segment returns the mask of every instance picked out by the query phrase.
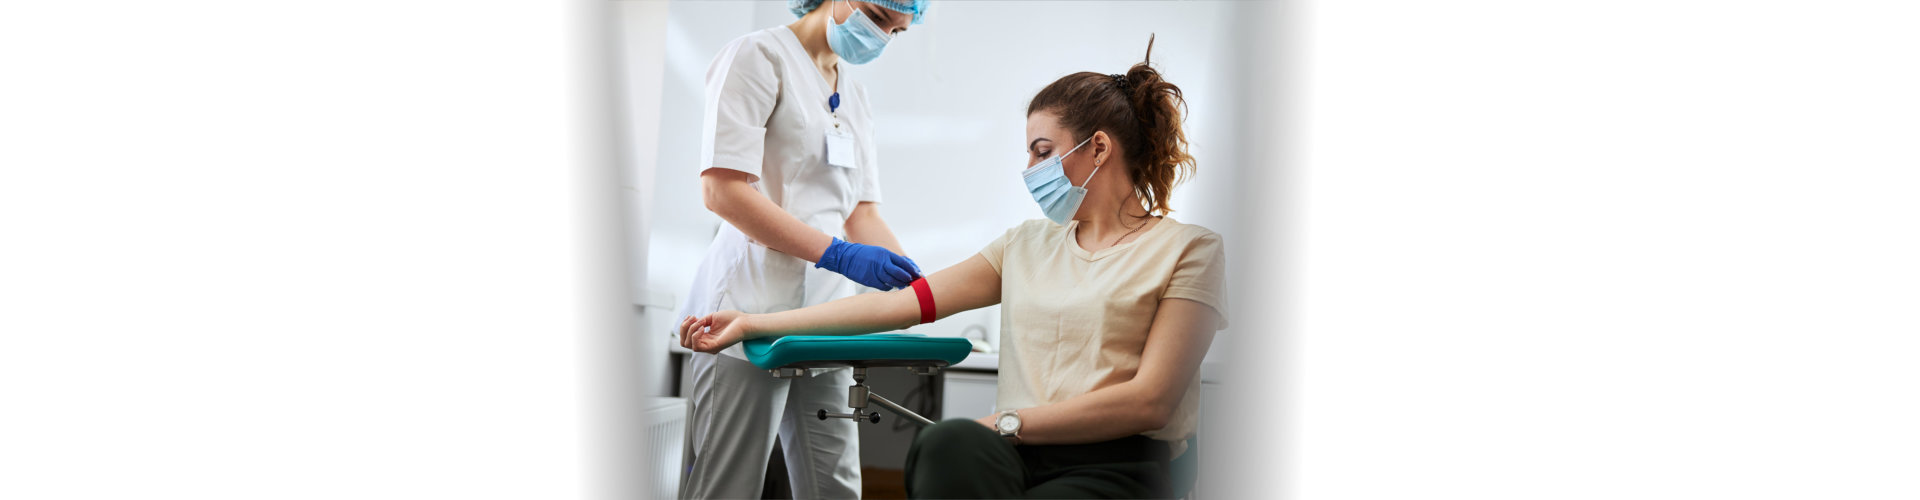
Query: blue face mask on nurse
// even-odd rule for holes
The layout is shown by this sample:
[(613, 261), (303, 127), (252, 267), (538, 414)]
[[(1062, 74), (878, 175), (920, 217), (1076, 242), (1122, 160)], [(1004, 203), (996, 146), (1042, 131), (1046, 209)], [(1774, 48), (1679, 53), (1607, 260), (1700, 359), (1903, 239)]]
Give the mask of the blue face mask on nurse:
[[(896, 34), (906, 30), (906, 24), (920, 24), (926, 0), (893, 1), (885, 0), (854, 1), (838, 0), (830, 8), (833, 14), (827, 17), (827, 42), (832, 51), (842, 60), (852, 64), (863, 64), (876, 60)], [(797, 15), (803, 15), (819, 5), (821, 0), (792, 0), (789, 7)]]

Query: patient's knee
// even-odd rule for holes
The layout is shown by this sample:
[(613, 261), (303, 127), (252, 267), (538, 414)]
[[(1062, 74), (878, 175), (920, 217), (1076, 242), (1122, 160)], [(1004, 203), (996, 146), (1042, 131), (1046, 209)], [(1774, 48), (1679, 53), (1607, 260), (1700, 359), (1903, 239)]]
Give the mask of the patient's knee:
[(1017, 452), (994, 431), (971, 420), (957, 419), (944, 421), (923, 429), (913, 443), (906, 462), (907, 489), (910, 498), (1009, 498), (1018, 496), (1023, 484), (1023, 473)]
[(962, 419), (952, 419), (937, 423), (922, 430), (913, 445), (917, 448), (946, 448), (968, 442), (976, 442), (982, 439), (998, 439), (997, 433), (974, 421)]
[(944, 465), (977, 460), (984, 449), (995, 445), (1001, 438), (993, 431), (971, 420), (955, 419), (943, 421), (922, 429), (910, 447), (908, 463), (923, 462), (927, 465), (939, 464)]

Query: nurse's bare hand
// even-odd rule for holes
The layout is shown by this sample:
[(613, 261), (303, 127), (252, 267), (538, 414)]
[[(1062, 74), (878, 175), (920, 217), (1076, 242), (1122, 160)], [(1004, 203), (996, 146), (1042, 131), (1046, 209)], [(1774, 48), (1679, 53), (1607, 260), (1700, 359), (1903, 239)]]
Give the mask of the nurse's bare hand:
[(697, 320), (690, 317), (688, 321), (683, 321), (682, 336), (683, 346), (695, 351), (716, 354), (728, 347), (744, 339), (747, 324), (746, 315), (738, 311), (729, 310), (718, 312)]

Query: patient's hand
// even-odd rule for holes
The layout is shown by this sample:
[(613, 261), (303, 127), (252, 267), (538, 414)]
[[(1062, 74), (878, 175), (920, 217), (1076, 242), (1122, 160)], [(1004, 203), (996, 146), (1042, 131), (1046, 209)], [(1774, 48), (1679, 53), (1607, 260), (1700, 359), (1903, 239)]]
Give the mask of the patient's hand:
[(680, 338), (682, 346), (691, 350), (712, 354), (716, 354), (727, 347), (743, 340), (746, 328), (746, 315), (738, 311), (728, 310), (716, 312), (703, 318), (687, 317), (680, 325)]

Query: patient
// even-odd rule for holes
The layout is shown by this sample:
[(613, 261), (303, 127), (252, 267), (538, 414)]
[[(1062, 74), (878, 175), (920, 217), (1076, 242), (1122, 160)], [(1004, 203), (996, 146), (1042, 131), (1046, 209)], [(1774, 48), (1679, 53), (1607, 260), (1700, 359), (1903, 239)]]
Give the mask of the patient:
[[(1183, 101), (1181, 91), (1143, 61), (1119, 76), (1082, 71), (1045, 86), (1029, 103), (1027, 129), (1028, 164), (1021, 174), (1048, 219), (1033, 219), (1009, 230), (970, 259), (927, 276), (935, 318), (1003, 303), (996, 415), (942, 422), (921, 431), (906, 461), (907, 492), (913, 498), (1168, 498), (1170, 460), (1184, 452), (1197, 422), (1198, 368), (1216, 330), (1226, 327), (1223, 242), (1213, 231), (1167, 218), (1171, 188), (1192, 174), (1195, 164), (1181, 128)], [(681, 340), (690, 349), (712, 353), (746, 339), (787, 335), (858, 334), (902, 329), (921, 322), (923, 305), (913, 289), (855, 296), (811, 307), (763, 315), (726, 311), (681, 322)], [(1015, 176), (1012, 167), (989, 175)]]

